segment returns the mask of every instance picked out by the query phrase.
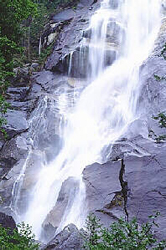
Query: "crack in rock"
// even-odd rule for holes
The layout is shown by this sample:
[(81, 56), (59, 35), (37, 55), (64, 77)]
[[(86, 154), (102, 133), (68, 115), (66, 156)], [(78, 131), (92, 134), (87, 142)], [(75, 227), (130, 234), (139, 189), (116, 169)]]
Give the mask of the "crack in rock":
[(119, 180), (122, 188), (121, 192), (124, 200), (124, 209), (126, 216), (127, 221), (129, 216), (127, 209), (127, 205), (128, 191), (129, 191), (128, 186), (128, 182), (124, 180), (125, 168), (124, 159), (121, 159), (121, 168), (119, 174)]

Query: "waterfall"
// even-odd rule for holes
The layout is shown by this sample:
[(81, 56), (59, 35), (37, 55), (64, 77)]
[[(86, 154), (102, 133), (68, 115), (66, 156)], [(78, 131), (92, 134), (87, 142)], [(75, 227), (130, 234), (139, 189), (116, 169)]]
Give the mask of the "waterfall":
[[(88, 210), (86, 203), (86, 192), (85, 185), (82, 179), (82, 172), (85, 167), (95, 162), (102, 162), (107, 160), (107, 156), (104, 149), (109, 147), (127, 131), (128, 125), (137, 118), (137, 103), (141, 82), (139, 78), (139, 69), (143, 62), (148, 56), (152, 50), (160, 25), (160, 6), (161, 4), (159, 0), (122, 0), (116, 1), (112, 0), (103, 0), (100, 7), (92, 17), (87, 33), (90, 33), (86, 39), (89, 49), (89, 59), (88, 85), (82, 92), (73, 109), (68, 115), (68, 120), (64, 132), (64, 145), (56, 159), (47, 165), (43, 166), (38, 176), (38, 180), (32, 192), (27, 210), (22, 219), (32, 225), (33, 231), (36, 234), (37, 238), (41, 238), (42, 225), (48, 214), (56, 205), (60, 191), (64, 182), (72, 177), (73, 183), (73, 188), (68, 190), (68, 202), (59, 223), (57, 231), (58, 233), (66, 224), (73, 223), (80, 228), (84, 223)], [(69, 74), (71, 71), (71, 63), (69, 69)]]
[(38, 53), (40, 57), (42, 46), (42, 42), (41, 35), (39, 40)]

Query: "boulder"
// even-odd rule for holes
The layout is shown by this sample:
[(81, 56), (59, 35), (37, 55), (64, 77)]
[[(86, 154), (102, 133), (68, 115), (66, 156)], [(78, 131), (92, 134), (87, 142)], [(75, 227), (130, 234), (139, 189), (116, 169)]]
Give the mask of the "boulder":
[(13, 138), (5, 143), (3, 146), (2, 150), (0, 152), (0, 165), (3, 170), (4, 171), (0, 174), (2, 175), (10, 170), (14, 165), (17, 162), (21, 159), (24, 159), (26, 156), (28, 152), (28, 146), (25, 138), (21, 136), (16, 136), (18, 137)]
[[(52, 236), (54, 235), (56, 230), (60, 224), (60, 223), (67, 208), (73, 201), (79, 187), (79, 183), (77, 179), (75, 179), (72, 177), (69, 178), (63, 182), (58, 198), (56, 204), (53, 208), (49, 213), (46, 218), (43, 224), (43, 235), (47, 240), (48, 242), (48, 238), (50, 241), (50, 236)], [(47, 237), (47, 231), (49, 227), (50, 234)]]
[(26, 65), (23, 67), (22, 68), (20, 67), (14, 69), (14, 73), (16, 74), (12, 81), (12, 85), (16, 87), (24, 87), (28, 85), (29, 85), (31, 72), (30, 65), (28, 65), (30, 64)]
[(15, 135), (19, 134), (28, 130), (29, 126), (27, 119), (27, 115), (26, 112), (17, 110), (10, 110), (10, 108), (5, 116), (7, 123), (4, 127), (4, 128), (7, 133), (7, 138), (8, 140), (15, 136)]
[(77, 229), (75, 225), (71, 224), (70, 224), (64, 228), (58, 235), (56, 235), (54, 239), (50, 241), (47, 245), (43, 250), (81, 250), (83, 245), (83, 240), (79, 230)]
[(12, 230), (16, 229), (16, 224), (13, 218), (12, 217), (12, 216), (7, 215), (1, 212), (0, 213), (0, 225), (5, 228), (8, 229), (8, 228)]

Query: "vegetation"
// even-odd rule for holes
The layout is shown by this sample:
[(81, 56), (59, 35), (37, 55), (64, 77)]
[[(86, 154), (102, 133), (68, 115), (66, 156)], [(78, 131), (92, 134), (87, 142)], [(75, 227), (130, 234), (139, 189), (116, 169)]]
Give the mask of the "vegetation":
[(163, 81), (161, 80), (166, 80), (166, 78), (165, 77), (161, 77), (155, 74), (154, 77), (158, 82)]
[(20, 41), (18, 38), (21, 36), (22, 32), (21, 25), (24, 20), (30, 18), (36, 11), (36, 5), (30, 0), (24, 0), (20, 1), (16, 0), (0, 0), (0, 128), (5, 124), (4, 114), (6, 113), (8, 105), (5, 100), (5, 96), (6, 90), (9, 85), (9, 80), (13, 75), (14, 59), (14, 54), (21, 52)]
[[(157, 116), (153, 116), (151, 117), (159, 122), (159, 126), (162, 128), (166, 128), (166, 114), (165, 116), (164, 112), (159, 113)], [(156, 143), (160, 143), (165, 141), (166, 140), (166, 136), (165, 134), (157, 136), (154, 132), (155, 131), (151, 130), (149, 131), (149, 135), (150, 137), (154, 136)]]
[(160, 56), (162, 56), (166, 61), (166, 54), (165, 56), (166, 50), (166, 43), (165, 43), (162, 49)]
[(166, 246), (166, 241), (158, 241), (153, 234), (152, 231), (153, 226), (159, 226), (154, 222), (159, 213), (156, 213), (155, 216), (150, 216), (152, 222), (150, 222), (140, 225), (135, 218), (132, 221), (128, 222), (122, 219), (117, 222), (112, 223), (109, 229), (102, 226), (97, 218), (93, 214), (89, 216), (87, 220), (86, 229), (84, 249), (89, 250), (144, 250), (148, 249), (159, 250), (164, 250)]
[(1, 226), (0, 227), (0, 249), (3, 250), (39, 250), (39, 244), (37, 244), (34, 240), (34, 235), (32, 235), (31, 228), (23, 223), (17, 226), (19, 227), (13, 231), (12, 233), (10, 229), (6, 229)]
[(14, 67), (22, 66), (27, 63), (31, 62), (35, 59), (39, 59), (39, 63), (43, 64), (42, 63), (51, 51), (51, 46), (45, 51), (41, 54), (40, 58), (38, 58), (38, 47), (39, 39), (41, 35), (45, 25), (49, 19), (50, 13), (55, 12), (57, 7), (65, 6), (69, 4), (75, 4), (77, 0), (16, 0), (0, 0), (0, 132), (5, 132), (2, 128), (6, 122), (4, 118), (5, 113), (7, 112), (8, 104), (5, 100), (6, 95), (6, 91), (9, 85), (11, 77), (15, 74), (13, 72)]
[(160, 113), (156, 116), (153, 116), (153, 120), (154, 119), (159, 121), (159, 124), (161, 128), (166, 127), (166, 115), (164, 113)]

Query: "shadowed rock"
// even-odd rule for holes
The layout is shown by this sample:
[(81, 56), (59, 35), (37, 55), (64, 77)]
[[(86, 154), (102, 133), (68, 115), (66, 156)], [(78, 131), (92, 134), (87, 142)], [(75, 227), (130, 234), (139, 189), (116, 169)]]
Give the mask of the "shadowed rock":
[(83, 240), (79, 230), (77, 229), (75, 225), (71, 224), (66, 227), (52, 240), (51, 240), (43, 250), (81, 250), (83, 245)]

